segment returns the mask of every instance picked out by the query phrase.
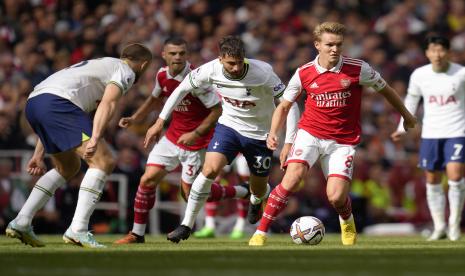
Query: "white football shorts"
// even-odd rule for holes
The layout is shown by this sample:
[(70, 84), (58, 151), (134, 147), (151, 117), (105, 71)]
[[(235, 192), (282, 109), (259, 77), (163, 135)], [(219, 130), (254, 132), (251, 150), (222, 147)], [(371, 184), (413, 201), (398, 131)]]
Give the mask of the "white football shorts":
[(355, 146), (351, 145), (338, 144), (336, 141), (322, 139), (315, 137), (304, 130), (299, 129), (296, 136), (294, 143), (287, 159), (286, 164), (291, 163), (305, 163), (311, 168), (319, 158), (322, 170), (326, 178), (331, 177), (338, 177), (343, 178), (349, 181), (352, 179), (355, 151)]
[(201, 170), (205, 157), (206, 149), (202, 149), (197, 151), (191, 151), (183, 149), (179, 147), (170, 141), (164, 136), (163, 136), (161, 140), (154, 146), (148, 157), (147, 166), (157, 166), (162, 168), (169, 172), (177, 168), (181, 163), (182, 169), (181, 176), (183, 181), (189, 184), (193, 183), (196, 177)]

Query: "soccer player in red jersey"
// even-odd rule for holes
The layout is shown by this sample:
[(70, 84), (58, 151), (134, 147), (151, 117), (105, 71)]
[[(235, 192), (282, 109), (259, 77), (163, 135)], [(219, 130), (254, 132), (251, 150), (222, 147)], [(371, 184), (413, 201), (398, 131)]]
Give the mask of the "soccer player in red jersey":
[[(185, 199), (189, 194), (191, 185), (201, 168), (204, 160), (205, 152), (213, 134), (214, 126), (222, 111), (217, 95), (203, 89), (193, 89), (179, 104), (175, 109), (172, 120), (163, 138), (154, 147), (148, 157), (145, 173), (141, 178), (134, 204), (134, 222), (133, 229), (125, 236), (114, 243), (119, 244), (142, 243), (146, 241), (144, 237), (150, 211), (155, 204), (156, 188), (158, 184), (167, 174), (181, 164), (182, 168), (181, 183), (181, 192)], [(152, 93), (140, 108), (130, 117), (121, 118), (119, 123), (121, 127), (127, 128), (133, 123), (145, 118), (154, 108), (157, 102), (168, 97), (191, 70), (191, 66), (187, 61), (187, 43), (181, 38), (170, 38), (165, 41), (162, 56), (166, 62), (167, 66), (161, 68), (157, 73), (155, 86)], [(248, 195), (248, 189), (242, 186), (226, 187), (214, 183), (209, 200), (217, 201), (223, 198), (244, 197)]]
[(307, 96), (305, 108), (298, 125), (299, 129), (286, 161), (287, 169), (282, 182), (271, 192), (263, 215), (257, 230), (249, 242), (249, 246), (263, 246), (266, 241), (266, 234), (270, 225), (285, 207), (289, 196), (298, 189), (299, 184), (310, 168), (318, 159), (327, 180), (327, 196), (329, 201), (339, 215), (342, 241), (344, 245), (355, 245), (357, 235), (351, 205), (349, 194), (356, 145), (360, 142), (360, 110), (363, 85), (371, 87), (386, 98), (390, 104), (394, 106), (403, 117), (405, 129), (415, 127), (416, 119), (406, 108), (400, 98), (378, 73), (362, 60), (350, 58), (341, 55), (346, 27), (340, 23), (326, 22), (317, 26), (314, 31), (315, 40), (314, 44), (318, 52), (318, 56), (312, 61), (300, 67), (292, 77), (284, 93), (283, 100), (273, 114), (271, 129), (267, 141), (267, 146), (271, 149), (276, 149), (279, 142), (277, 133), (281, 127), (292, 104), (298, 98), (302, 91), (306, 92)]

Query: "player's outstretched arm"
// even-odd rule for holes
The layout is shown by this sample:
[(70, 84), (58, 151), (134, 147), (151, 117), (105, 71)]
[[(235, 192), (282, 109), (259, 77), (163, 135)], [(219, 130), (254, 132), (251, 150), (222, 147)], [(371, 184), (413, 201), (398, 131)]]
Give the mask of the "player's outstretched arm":
[(190, 132), (184, 134), (179, 137), (177, 143), (186, 145), (190, 145), (194, 144), (197, 139), (209, 133), (210, 131), (215, 125), (220, 116), (221, 116), (222, 112), (221, 104), (218, 104), (210, 108), (211, 111), (208, 116), (204, 118), (200, 125), (194, 130)]
[(103, 97), (96, 111), (93, 122), (93, 129), (92, 136), (86, 145), (86, 149), (84, 153), (84, 158), (88, 158), (92, 157), (95, 153), (97, 148), (98, 142), (103, 135), (108, 123), (113, 116), (116, 106), (118, 101), (122, 95), (121, 89), (116, 85), (112, 83), (110, 83), (106, 86)]
[(383, 95), (390, 104), (400, 113), (404, 120), (403, 125), (405, 130), (408, 130), (410, 128), (414, 128), (417, 122), (417, 121), (416, 117), (411, 114), (403, 103), (401, 99), (394, 89), (388, 85), (387, 84), (384, 88), (379, 91), (379, 93)]
[(132, 125), (132, 123), (138, 122), (146, 117), (150, 112), (154, 110), (157, 103), (159, 103), (159, 98), (157, 98), (153, 96), (149, 96), (145, 101), (137, 110), (132, 116), (128, 117), (124, 117), (119, 120), (119, 126), (125, 128), (126, 128)]

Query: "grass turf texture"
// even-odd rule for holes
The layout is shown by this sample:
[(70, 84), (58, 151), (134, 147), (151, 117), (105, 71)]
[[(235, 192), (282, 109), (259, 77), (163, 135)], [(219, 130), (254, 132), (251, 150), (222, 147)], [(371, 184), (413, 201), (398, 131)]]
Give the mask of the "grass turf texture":
[(96, 240), (110, 246), (105, 249), (86, 249), (64, 244), (60, 236), (40, 236), (47, 245), (43, 248), (32, 248), (4, 236), (0, 238), (0, 275), (44, 275), (48, 276), (95, 275), (107, 276), (126, 275), (211, 275), (226, 276), (265, 275), (269, 276), (310, 275), (414, 275), (465, 275), (465, 241), (451, 242), (447, 240), (426, 243), (422, 237), (374, 237), (360, 236), (356, 246), (346, 247), (341, 245), (339, 235), (326, 235), (321, 244), (316, 246), (294, 245), (288, 235), (272, 235), (265, 247), (252, 248), (247, 245), (248, 237), (241, 240), (231, 240), (227, 237), (205, 240), (191, 238), (178, 244), (169, 243), (164, 236), (147, 236), (146, 244), (115, 246), (110, 243), (121, 236), (96, 236)]

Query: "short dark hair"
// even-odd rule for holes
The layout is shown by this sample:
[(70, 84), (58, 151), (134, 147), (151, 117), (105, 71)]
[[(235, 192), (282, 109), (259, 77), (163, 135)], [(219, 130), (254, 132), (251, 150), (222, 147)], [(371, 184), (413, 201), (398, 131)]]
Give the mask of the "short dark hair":
[(219, 55), (223, 57), (227, 55), (232, 57), (239, 58), (244, 58), (245, 56), (245, 49), (243, 41), (238, 37), (236, 36), (224, 36), (219, 42)]
[(170, 44), (179, 46), (180, 45), (187, 45), (187, 43), (183, 38), (179, 37), (169, 37), (164, 41), (164, 45)]
[(425, 40), (425, 49), (427, 49), (428, 48), (430, 44), (436, 44), (440, 45), (446, 49), (449, 50), (450, 48), (450, 43), (449, 39), (444, 36), (433, 34), (431, 35), (427, 36)]
[(152, 59), (152, 54), (150, 50), (145, 46), (139, 43), (135, 43), (125, 46), (122, 51), (120, 58), (123, 59), (127, 59), (133, 61), (151, 61)]

